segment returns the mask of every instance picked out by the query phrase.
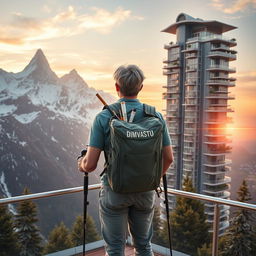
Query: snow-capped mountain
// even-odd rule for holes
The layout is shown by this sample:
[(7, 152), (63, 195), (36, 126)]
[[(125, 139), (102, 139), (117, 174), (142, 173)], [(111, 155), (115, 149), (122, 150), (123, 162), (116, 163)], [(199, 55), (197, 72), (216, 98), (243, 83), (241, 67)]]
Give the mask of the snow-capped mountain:
[[(26, 185), (33, 193), (82, 185), (82, 174), (76, 170), (76, 157), (87, 143), (90, 127), (94, 117), (102, 107), (95, 95), (98, 91), (89, 87), (79, 75), (75, 69), (60, 78), (52, 71), (43, 52), (39, 49), (24, 70), (18, 73), (9, 73), (0, 68), (0, 196), (7, 197), (21, 194)], [(81, 213), (81, 195), (74, 195), (38, 200), (40, 217), (40, 225), (45, 233), (51, 229), (53, 224), (63, 220), (68, 224), (74, 221), (74, 217)], [(100, 94), (110, 103), (115, 100), (112, 96), (101, 91)], [(90, 183), (98, 182), (98, 173), (90, 175)], [(89, 207), (92, 214), (97, 210), (97, 201), (93, 200), (96, 205)], [(89, 193), (90, 197), (96, 197), (96, 193)]]

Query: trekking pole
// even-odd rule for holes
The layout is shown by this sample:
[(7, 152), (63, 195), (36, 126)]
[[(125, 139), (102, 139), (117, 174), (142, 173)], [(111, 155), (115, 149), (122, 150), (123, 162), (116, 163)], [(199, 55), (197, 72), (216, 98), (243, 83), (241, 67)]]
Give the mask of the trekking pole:
[(111, 114), (113, 116), (118, 119), (120, 119), (117, 115), (108, 105), (102, 97), (97, 93), (96, 95), (100, 101), (101, 101), (104, 106)]
[[(85, 256), (85, 241), (86, 231), (85, 233), (86, 228), (87, 212), (87, 205), (90, 203), (87, 201), (88, 191), (88, 173), (86, 172), (84, 172), (84, 194), (83, 211), (83, 256)], [(86, 155), (87, 151), (87, 148), (86, 150), (82, 150), (81, 154), (77, 159), (81, 158)]]
[(87, 205), (89, 204), (87, 200), (88, 192), (88, 173), (85, 172), (84, 175), (84, 210), (83, 227), (83, 256), (85, 256), (85, 236), (86, 236), (85, 232), (86, 228), (87, 212)]
[(169, 241), (170, 253), (171, 256), (173, 255), (172, 252), (171, 235), (170, 229), (169, 212), (168, 196), (167, 193), (167, 181), (166, 174), (164, 174), (163, 177), (163, 185), (164, 189), (165, 201), (164, 201), (166, 208), (166, 216), (167, 220), (168, 232)]

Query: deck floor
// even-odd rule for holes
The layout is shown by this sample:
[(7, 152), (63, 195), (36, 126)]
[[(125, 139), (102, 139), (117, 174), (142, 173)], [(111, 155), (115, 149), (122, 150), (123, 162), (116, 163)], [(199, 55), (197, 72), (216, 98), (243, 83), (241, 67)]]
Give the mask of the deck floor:
[[(100, 248), (86, 252), (86, 256), (105, 256), (105, 249), (102, 247)], [(136, 255), (134, 253), (134, 248), (131, 246), (126, 246), (125, 251), (125, 256), (132, 256)], [(162, 254), (154, 253), (155, 256), (162, 256)], [(78, 256), (82, 256), (82, 254), (78, 254), (80, 255), (76, 255)]]

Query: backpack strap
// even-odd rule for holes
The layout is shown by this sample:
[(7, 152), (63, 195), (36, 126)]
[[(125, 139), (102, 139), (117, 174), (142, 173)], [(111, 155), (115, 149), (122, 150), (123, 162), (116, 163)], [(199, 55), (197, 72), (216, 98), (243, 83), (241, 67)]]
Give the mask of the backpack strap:
[[(108, 106), (109, 108), (117, 114), (118, 117), (119, 115), (119, 111), (121, 107), (121, 105), (118, 101), (117, 103), (114, 103)], [(108, 109), (109, 110), (105, 105), (103, 108), (103, 110)], [(110, 111), (111, 116), (113, 116), (111, 112)]]
[[(115, 102), (117, 103), (114, 103), (110, 105), (107, 106), (109, 107), (108, 109), (105, 105), (102, 110), (106, 110), (105, 109), (109, 110), (110, 114), (111, 114), (112, 118), (115, 117), (111, 112), (109, 109), (109, 108), (116, 113), (117, 116), (119, 116), (119, 111), (121, 108), (121, 104), (119, 102)], [(108, 164), (109, 164), (108, 162), (108, 158), (107, 153), (108, 152), (104, 151), (105, 162), (103, 171), (100, 173), (100, 177), (101, 176), (106, 172)]]
[(148, 116), (158, 117), (156, 114), (156, 110), (154, 106), (146, 105), (148, 104), (143, 104), (143, 109), (144, 113)]

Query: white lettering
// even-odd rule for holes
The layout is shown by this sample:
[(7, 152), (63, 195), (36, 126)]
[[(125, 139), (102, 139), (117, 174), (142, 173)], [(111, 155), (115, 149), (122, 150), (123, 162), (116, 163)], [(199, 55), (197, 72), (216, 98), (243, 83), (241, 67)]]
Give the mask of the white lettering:
[(146, 131), (127, 131), (126, 134), (127, 138), (144, 138), (153, 137), (154, 135), (154, 131), (152, 130), (148, 130)]

